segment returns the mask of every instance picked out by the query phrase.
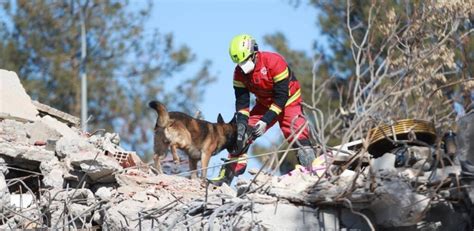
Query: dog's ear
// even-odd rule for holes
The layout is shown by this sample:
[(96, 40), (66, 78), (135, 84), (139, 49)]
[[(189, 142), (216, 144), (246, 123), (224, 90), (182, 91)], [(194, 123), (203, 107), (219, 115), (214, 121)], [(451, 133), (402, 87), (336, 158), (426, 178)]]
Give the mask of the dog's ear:
[(229, 124), (235, 124), (236, 122), (236, 116), (234, 115), (231, 120), (230, 122), (229, 120)]
[(223, 124), (224, 123), (225, 123), (223, 118), (221, 114), (219, 112), (217, 119), (217, 123)]

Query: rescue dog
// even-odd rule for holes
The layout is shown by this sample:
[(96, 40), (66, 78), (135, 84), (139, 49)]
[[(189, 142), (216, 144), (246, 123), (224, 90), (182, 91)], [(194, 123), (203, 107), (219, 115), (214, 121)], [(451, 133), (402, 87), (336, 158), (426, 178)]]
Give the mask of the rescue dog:
[(189, 156), (189, 167), (192, 172), (191, 178), (197, 178), (197, 163), (201, 159), (201, 177), (206, 179), (207, 173), (207, 169), (210, 159), (210, 157), (225, 149), (231, 152), (235, 145), (237, 131), (234, 118), (229, 123), (225, 123), (221, 115), (219, 114), (217, 123), (212, 123), (207, 121), (194, 118), (182, 112), (169, 112), (163, 104), (157, 101), (151, 101), (148, 106), (155, 110), (158, 115), (154, 130), (154, 163), (157, 170), (161, 172), (161, 164), (160, 160), (164, 157), (170, 148), (175, 163), (179, 163), (179, 157), (176, 152), (176, 148), (183, 151)]

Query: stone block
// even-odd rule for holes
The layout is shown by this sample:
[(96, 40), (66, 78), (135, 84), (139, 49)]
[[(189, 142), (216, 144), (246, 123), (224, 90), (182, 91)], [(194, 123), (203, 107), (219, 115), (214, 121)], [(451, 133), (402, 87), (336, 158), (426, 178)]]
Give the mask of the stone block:
[(19, 78), (15, 72), (0, 69), (0, 118), (15, 119), (27, 121), (35, 121), (37, 118), (38, 112), (33, 104), (32, 104), (30, 96), (27, 94), (21, 83)]

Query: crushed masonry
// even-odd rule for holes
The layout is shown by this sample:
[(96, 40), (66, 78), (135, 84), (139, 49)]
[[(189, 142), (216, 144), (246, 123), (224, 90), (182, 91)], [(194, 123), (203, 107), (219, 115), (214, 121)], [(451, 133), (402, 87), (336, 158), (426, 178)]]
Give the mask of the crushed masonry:
[[(98, 229), (113, 230), (118, 229), (175, 230), (194, 229), (297, 230), (344, 230), (404, 229), (411, 230), (466, 230), (473, 227), (474, 177), (474, 112), (463, 117), (458, 122), (465, 130), (458, 131), (456, 138), (457, 149), (455, 154), (447, 154), (431, 145), (418, 145), (408, 142), (404, 146), (378, 152), (376, 156), (360, 151), (364, 143), (362, 139), (329, 149), (314, 162), (313, 169), (297, 168), (286, 175), (275, 176), (266, 168), (251, 170), (252, 179), (238, 179), (235, 186), (224, 185), (220, 187), (202, 181), (171, 174), (156, 174), (148, 164), (142, 162), (136, 152), (124, 150), (120, 145), (120, 136), (114, 133), (83, 134), (78, 128), (78, 119), (39, 102), (32, 102), (21, 85), (18, 76), (12, 72), (0, 70), (0, 79), (4, 85), (10, 86), (7, 93), (1, 91), (2, 105), (0, 112), (0, 229)], [(18, 97), (15, 108), (4, 104), (4, 97)]]

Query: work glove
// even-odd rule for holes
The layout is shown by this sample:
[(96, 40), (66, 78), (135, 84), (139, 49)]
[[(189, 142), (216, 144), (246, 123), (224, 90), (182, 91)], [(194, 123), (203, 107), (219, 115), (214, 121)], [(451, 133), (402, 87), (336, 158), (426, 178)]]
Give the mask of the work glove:
[(238, 154), (242, 152), (242, 149), (244, 148), (247, 138), (246, 140), (247, 131), (246, 133), (247, 127), (247, 125), (243, 123), (237, 123), (237, 134), (236, 147), (235, 154)]
[(255, 137), (259, 137), (264, 134), (264, 133), (266, 130), (267, 123), (261, 120), (259, 120), (256, 124), (253, 129), (253, 134)]

